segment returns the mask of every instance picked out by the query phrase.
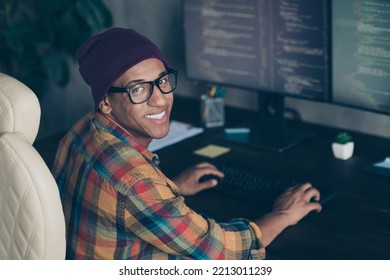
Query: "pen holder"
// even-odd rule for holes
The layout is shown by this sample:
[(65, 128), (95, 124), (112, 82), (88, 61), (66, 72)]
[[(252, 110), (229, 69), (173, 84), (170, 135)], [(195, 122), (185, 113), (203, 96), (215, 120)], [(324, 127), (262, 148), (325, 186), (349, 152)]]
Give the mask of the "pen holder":
[(204, 125), (204, 126), (208, 128), (215, 127), (223, 126), (225, 122), (224, 102), (223, 98), (211, 98), (204, 95), (201, 98), (200, 110), (201, 114), (201, 118)]

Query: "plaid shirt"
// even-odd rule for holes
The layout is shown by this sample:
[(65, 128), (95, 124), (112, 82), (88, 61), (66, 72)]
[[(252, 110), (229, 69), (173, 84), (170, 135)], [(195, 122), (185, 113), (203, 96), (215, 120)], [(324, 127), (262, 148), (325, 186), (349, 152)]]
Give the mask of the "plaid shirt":
[(53, 168), (53, 172), (59, 187), (67, 228), (67, 259), (261, 259), (265, 257), (265, 250), (261, 242), (261, 231), (254, 223), (243, 219), (237, 219), (227, 223), (218, 223), (214, 220), (206, 218), (187, 207), (175, 184), (164, 175), (154, 163), (156, 156), (143, 147), (133, 136), (101, 114), (96, 112), (89, 114), (77, 123), (62, 140), (59, 146)]

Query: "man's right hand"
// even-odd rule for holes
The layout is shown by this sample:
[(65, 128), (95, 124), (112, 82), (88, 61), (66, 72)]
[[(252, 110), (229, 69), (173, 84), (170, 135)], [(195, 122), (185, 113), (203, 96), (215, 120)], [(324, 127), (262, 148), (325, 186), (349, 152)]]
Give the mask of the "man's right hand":
[(309, 183), (304, 184), (289, 188), (276, 199), (272, 212), (263, 216), (255, 222), (259, 227), (263, 234), (263, 245), (267, 246), (286, 228), (297, 223), (310, 212), (313, 210), (319, 212), (323, 209), (319, 202), (320, 196), (320, 192)]

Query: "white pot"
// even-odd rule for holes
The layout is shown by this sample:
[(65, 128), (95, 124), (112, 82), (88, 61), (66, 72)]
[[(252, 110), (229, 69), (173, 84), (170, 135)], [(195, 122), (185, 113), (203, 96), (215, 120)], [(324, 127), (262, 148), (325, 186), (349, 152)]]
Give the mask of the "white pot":
[(345, 160), (350, 158), (351, 157), (352, 157), (354, 149), (354, 142), (349, 142), (345, 144), (333, 143), (332, 142), (332, 147), (333, 153), (336, 158)]

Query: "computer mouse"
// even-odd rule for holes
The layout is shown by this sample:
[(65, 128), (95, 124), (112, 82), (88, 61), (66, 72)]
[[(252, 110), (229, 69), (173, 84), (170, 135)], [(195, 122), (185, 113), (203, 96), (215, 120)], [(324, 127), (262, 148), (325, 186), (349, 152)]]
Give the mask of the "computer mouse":
[(209, 180), (215, 179), (219, 182), (221, 179), (222, 178), (218, 176), (213, 174), (208, 174), (201, 176), (198, 181), (200, 183), (202, 183)]

